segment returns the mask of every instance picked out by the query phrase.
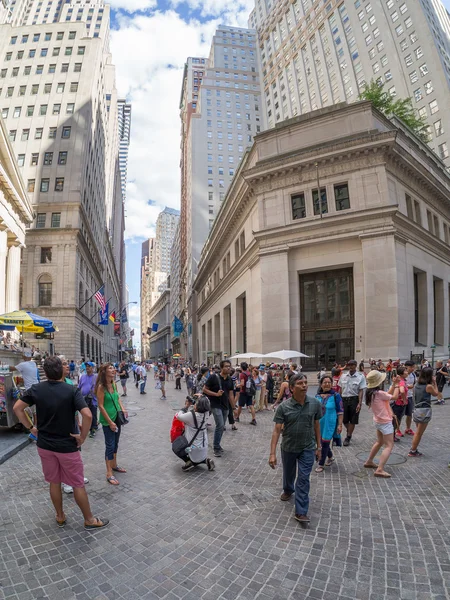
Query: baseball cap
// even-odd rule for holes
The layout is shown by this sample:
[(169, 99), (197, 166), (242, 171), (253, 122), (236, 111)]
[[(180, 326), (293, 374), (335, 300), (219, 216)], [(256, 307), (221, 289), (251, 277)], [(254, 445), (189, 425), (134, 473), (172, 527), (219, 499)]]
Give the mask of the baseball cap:
[(95, 363), (91, 361), (84, 363), (87, 365), (85, 366), (95, 367)]
[(31, 350), (24, 350), (23, 352), (23, 356), (27, 357), (31, 357), (32, 355), (32, 354)]

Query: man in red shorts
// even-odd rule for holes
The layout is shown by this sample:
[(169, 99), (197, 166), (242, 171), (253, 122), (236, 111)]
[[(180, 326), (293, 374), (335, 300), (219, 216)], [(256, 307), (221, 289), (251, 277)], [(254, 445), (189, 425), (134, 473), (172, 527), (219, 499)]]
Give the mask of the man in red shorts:
[[(75, 499), (84, 517), (84, 527), (88, 530), (100, 529), (108, 525), (109, 520), (97, 518), (92, 515), (88, 498), (84, 485), (84, 473), (83, 464), (79, 450), (89, 432), (92, 419), (92, 415), (79, 390), (63, 381), (63, 366), (59, 357), (53, 356), (46, 358), (43, 367), (48, 381), (32, 385), (24, 394), (22, 399), (15, 402), (14, 411), (24, 427), (28, 428), (29, 422), (24, 411), (27, 407), (36, 405), (37, 427), (33, 427), (30, 432), (37, 437), (37, 446), (45, 479), (50, 485), (50, 496), (56, 511), (56, 523), (62, 528), (66, 522), (66, 517), (64, 513), (61, 486), (62, 482), (73, 487)], [(77, 411), (81, 414), (82, 420), (81, 429), (79, 433), (75, 420), (75, 415)]]

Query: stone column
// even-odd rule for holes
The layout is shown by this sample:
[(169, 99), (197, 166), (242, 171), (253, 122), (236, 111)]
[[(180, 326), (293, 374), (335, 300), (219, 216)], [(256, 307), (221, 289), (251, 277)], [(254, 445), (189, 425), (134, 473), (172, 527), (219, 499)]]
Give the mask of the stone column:
[(6, 311), (5, 297), (6, 283), (6, 263), (8, 250), (7, 243), (7, 231), (0, 231), (0, 314), (4, 314)]
[(289, 272), (288, 251), (281, 248), (275, 253), (260, 253), (262, 335), (262, 343), (261, 352), (265, 353), (276, 350), (289, 349), (290, 341), (290, 315), (289, 292)]
[(20, 309), (19, 303), (20, 301), (20, 270), (21, 250), (19, 246), (10, 246), (8, 251), (6, 271), (6, 312), (9, 312)]

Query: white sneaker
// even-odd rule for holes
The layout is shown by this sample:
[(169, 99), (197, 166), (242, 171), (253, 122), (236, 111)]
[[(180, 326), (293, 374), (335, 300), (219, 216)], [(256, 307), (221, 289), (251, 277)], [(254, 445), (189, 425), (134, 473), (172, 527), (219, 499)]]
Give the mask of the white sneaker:
[(63, 484), (63, 491), (67, 494), (73, 493), (73, 487), (69, 486), (70, 485)]
[(85, 477), (84, 478), (84, 484), (88, 484), (89, 483), (89, 479)]

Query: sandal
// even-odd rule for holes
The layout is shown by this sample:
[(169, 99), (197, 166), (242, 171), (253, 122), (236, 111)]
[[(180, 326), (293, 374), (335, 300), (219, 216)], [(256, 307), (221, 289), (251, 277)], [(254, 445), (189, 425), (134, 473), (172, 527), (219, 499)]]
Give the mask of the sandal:
[(378, 465), (374, 463), (372, 464), (363, 464), (364, 468), (373, 469), (377, 469), (378, 467)]
[(113, 471), (121, 473), (125, 473), (127, 472), (126, 469), (125, 469), (121, 467), (114, 467), (116, 468), (112, 468)]
[(89, 524), (85, 523), (84, 525), (84, 529), (88, 530), (92, 530), (99, 529), (106, 527), (109, 523), (109, 519), (103, 519), (95, 518), (96, 520), (95, 524)]
[(324, 471), (324, 467), (320, 466), (318, 466), (315, 470), (316, 473), (322, 473)]
[(325, 466), (330, 466), (335, 462), (335, 458), (333, 457), (329, 459), (328, 458), (326, 462), (325, 461)]
[(234, 424), (232, 427), (233, 432), (234, 431), (238, 431), (238, 429)]
[(109, 477), (108, 476), (107, 480), (110, 484), (115, 485), (119, 485), (119, 481), (113, 476)]
[(61, 528), (65, 526), (66, 522), (66, 518), (65, 515), (63, 520), (61, 520), (61, 521), (56, 518), (56, 522), (58, 526), (59, 527)]

